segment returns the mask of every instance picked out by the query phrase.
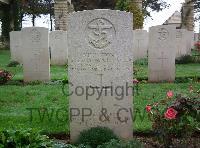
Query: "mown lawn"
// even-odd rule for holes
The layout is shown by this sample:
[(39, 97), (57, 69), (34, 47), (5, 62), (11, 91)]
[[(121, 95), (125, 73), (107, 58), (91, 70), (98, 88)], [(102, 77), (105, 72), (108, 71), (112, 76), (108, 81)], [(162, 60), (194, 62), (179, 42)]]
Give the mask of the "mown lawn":
[[(10, 71), (15, 74), (14, 81), (3, 86), (0, 86), (0, 129), (6, 129), (16, 127), (25, 127), (23, 128), (33, 127), (37, 129), (43, 130), (46, 132), (69, 132), (68, 104), (69, 100), (62, 92), (62, 83), (58, 82), (54, 82), (45, 84), (28, 84), (16, 83), (15, 80), (23, 80), (22, 70), (21, 66), (14, 68), (9, 68), (5, 66), (9, 63), (9, 51), (0, 51), (0, 69), (6, 69)], [(139, 94), (135, 94), (135, 96), (133, 100), (135, 112), (134, 130), (139, 131), (147, 131), (151, 129), (151, 124), (147, 117), (145, 110), (145, 106), (161, 99), (165, 98), (167, 90), (173, 90), (177, 94), (182, 94), (187, 95), (189, 86), (192, 84), (195, 89), (200, 88), (200, 83), (196, 83), (172, 83), (151, 84), (143, 83), (139, 85)], [(177, 65), (177, 77), (200, 76), (200, 64), (187, 64), (185, 65)], [(67, 78), (67, 74), (65, 66), (51, 66), (51, 75), (53, 80), (59, 80)], [(137, 76), (147, 77), (147, 66), (136, 65), (139, 70)]]

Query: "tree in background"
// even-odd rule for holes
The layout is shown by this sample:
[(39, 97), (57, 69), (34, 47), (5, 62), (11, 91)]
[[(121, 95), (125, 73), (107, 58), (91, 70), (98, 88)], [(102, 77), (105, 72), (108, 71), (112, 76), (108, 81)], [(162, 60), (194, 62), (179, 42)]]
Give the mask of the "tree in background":
[(136, 5), (135, 0), (118, 0), (116, 4), (116, 9), (123, 11), (124, 10), (128, 11), (133, 13), (133, 29), (141, 29), (143, 28), (144, 16), (142, 12), (142, 9), (141, 11), (138, 5), (137, 7), (137, 3)]
[[(35, 26), (35, 21), (36, 17), (40, 17), (42, 14), (47, 15), (45, 14), (50, 14), (51, 19), (50, 17), (51, 23), (52, 23), (53, 8), (52, 4), (53, 0), (10, 0), (10, 1), (9, 5), (0, 5), (2, 12), (0, 15), (0, 19), (2, 23), (2, 39), (5, 43), (6, 42), (9, 40), (9, 32), (14, 30), (15, 31), (21, 30), (22, 26), (22, 23), (24, 16), (28, 15), (31, 16), (33, 26)], [(51, 24), (51, 27), (52, 29), (52, 25)]]
[(133, 24), (133, 29), (141, 29), (143, 26), (144, 18), (149, 17), (151, 17), (151, 12), (153, 11), (157, 11), (157, 12), (161, 11), (169, 6), (165, 1), (161, 0), (143, 0), (142, 3), (142, 12), (136, 5), (135, 0), (117, 0), (116, 7), (116, 9), (128, 11), (132, 12), (134, 17)]
[(2, 23), (2, 35), (1, 39), (5, 42), (8, 41), (9, 37), (9, 32), (14, 30), (17, 31), (21, 29), (20, 13), (20, 9), (19, 0), (10, 0), (10, 4), (8, 5), (1, 5), (1, 10), (2, 10), (1, 12), (0, 19)]
[(142, 6), (144, 17), (151, 17), (151, 12), (154, 11), (158, 12), (163, 10), (164, 9), (169, 7), (169, 3), (168, 5), (167, 0), (143, 0), (143, 4)]
[(74, 6), (75, 11), (89, 10), (96, 9), (113, 9), (115, 8), (116, 0), (71, 0), (71, 1)]
[(141, 28), (142, 25), (145, 17), (150, 16), (152, 16), (149, 14), (153, 11), (160, 11), (168, 7), (168, 4), (165, 2), (168, 0), (143, 0), (143, 4), (142, 13), (139, 10), (137, 6), (132, 3), (135, 0), (72, 0), (72, 4), (73, 4), (76, 11), (88, 10), (95, 9), (116, 9), (124, 11), (130, 11), (134, 13), (136, 17), (135, 18), (137, 23), (135, 25), (136, 27), (134, 28)]
[(32, 25), (35, 26), (35, 21), (36, 17), (40, 17), (41, 14), (43, 14), (43, 1), (41, 0), (24, 0), (21, 2), (21, 6), (23, 15), (27, 15), (31, 16), (32, 20)]
[(196, 20), (200, 20), (200, 0), (193, 0), (194, 4), (194, 11), (196, 15)]

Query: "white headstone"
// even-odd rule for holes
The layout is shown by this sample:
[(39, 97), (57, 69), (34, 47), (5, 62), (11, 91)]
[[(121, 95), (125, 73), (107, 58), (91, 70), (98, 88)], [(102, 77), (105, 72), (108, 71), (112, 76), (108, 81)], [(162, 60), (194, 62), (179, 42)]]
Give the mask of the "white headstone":
[[(200, 33), (195, 33), (194, 36), (194, 44), (195, 44), (200, 41)], [(196, 47), (193, 49), (198, 50), (198, 48)]]
[(175, 68), (176, 44), (176, 31), (174, 26), (166, 25), (163, 25), (159, 26), (155, 26), (150, 28), (150, 34), (148, 58), (148, 78), (150, 82), (157, 82), (168, 81), (170, 82), (175, 80)]
[(16, 61), (20, 63), (22, 63), (22, 52), (21, 47), (22, 49), (21, 44), (21, 31), (13, 31), (11, 32), (10, 33), (10, 45), (11, 59), (12, 61)]
[(22, 31), (22, 37), (23, 45), (22, 43), (23, 61), (24, 81), (27, 82), (39, 80), (37, 81), (49, 81), (50, 79), (50, 66), (49, 47), (49, 32), (47, 28), (37, 27), (29, 27), (27, 28), (23, 28)]
[(194, 47), (194, 32), (192, 31), (187, 31), (187, 54), (190, 55), (191, 53), (191, 49), (195, 48)]
[(199, 41), (200, 39), (200, 33), (195, 33), (194, 35), (194, 39), (195, 43)]
[(134, 42), (134, 46), (133, 50), (134, 60), (145, 58), (147, 58), (148, 47), (148, 43), (149, 39), (148, 32), (145, 30), (134, 30), (133, 32), (134, 36), (133, 34)]
[[(111, 10), (89, 10), (70, 14), (68, 24), (68, 35), (69, 55), (68, 64), (69, 86), (69, 91), (74, 93), (70, 95), (70, 134), (72, 141), (76, 140), (82, 130), (88, 129), (92, 127), (101, 126), (110, 128), (120, 137), (124, 139), (131, 139), (133, 131), (132, 118), (131, 119), (133, 103), (132, 102), (132, 92), (133, 66), (132, 61), (133, 61), (131, 52), (133, 44), (132, 21), (133, 19), (132, 14), (124, 12)], [(84, 92), (81, 92), (83, 88)], [(90, 95), (86, 93), (88, 91)], [(94, 94), (90, 94), (94, 91)], [(97, 92), (103, 92), (100, 94)]]
[(65, 31), (52, 31), (49, 36), (49, 40), (51, 55), (51, 65), (66, 65), (67, 63), (68, 52), (67, 47), (67, 32)]
[(187, 55), (187, 45), (188, 47), (187, 43), (188, 39), (187, 41), (187, 30), (185, 29), (176, 29), (176, 52), (177, 50), (176, 55), (176, 57), (180, 57), (186, 55)]

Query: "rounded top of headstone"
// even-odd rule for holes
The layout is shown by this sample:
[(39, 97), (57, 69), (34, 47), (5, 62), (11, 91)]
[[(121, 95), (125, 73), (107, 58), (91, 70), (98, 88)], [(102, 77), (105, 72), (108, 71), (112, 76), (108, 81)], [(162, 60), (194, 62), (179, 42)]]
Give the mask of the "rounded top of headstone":
[(29, 30), (33, 29), (44, 30), (50, 30), (48, 28), (44, 27), (24, 27), (26, 28), (22, 28), (22, 30)]
[(69, 17), (75, 15), (83, 14), (90, 13), (96, 14), (107, 13), (105, 12), (109, 13), (113, 13), (112, 14), (116, 13), (120, 14), (118, 13), (126, 15), (132, 15), (130, 16), (134, 15), (130, 12), (122, 11), (118, 10), (104, 9), (93, 9), (95, 10), (90, 10), (76, 11), (75, 13), (75, 11), (71, 13), (69, 13)]

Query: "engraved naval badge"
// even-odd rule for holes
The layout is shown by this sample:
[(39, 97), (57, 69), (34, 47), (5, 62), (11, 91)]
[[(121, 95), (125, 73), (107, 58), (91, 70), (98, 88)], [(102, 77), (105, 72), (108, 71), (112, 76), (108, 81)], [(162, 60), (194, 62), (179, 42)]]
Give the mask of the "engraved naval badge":
[(87, 26), (86, 30), (87, 40), (89, 44), (93, 47), (98, 49), (102, 49), (108, 46), (112, 43), (113, 39), (113, 38), (115, 35), (115, 30), (113, 24), (107, 20), (102, 18), (99, 18), (92, 20)]
[(158, 32), (159, 36), (159, 39), (162, 40), (166, 40), (169, 36), (169, 34), (168, 30), (164, 28), (160, 28)]
[(34, 28), (34, 29), (31, 30), (31, 34), (32, 42), (36, 42), (36, 43), (40, 41), (41, 39), (41, 34), (38, 30)]

